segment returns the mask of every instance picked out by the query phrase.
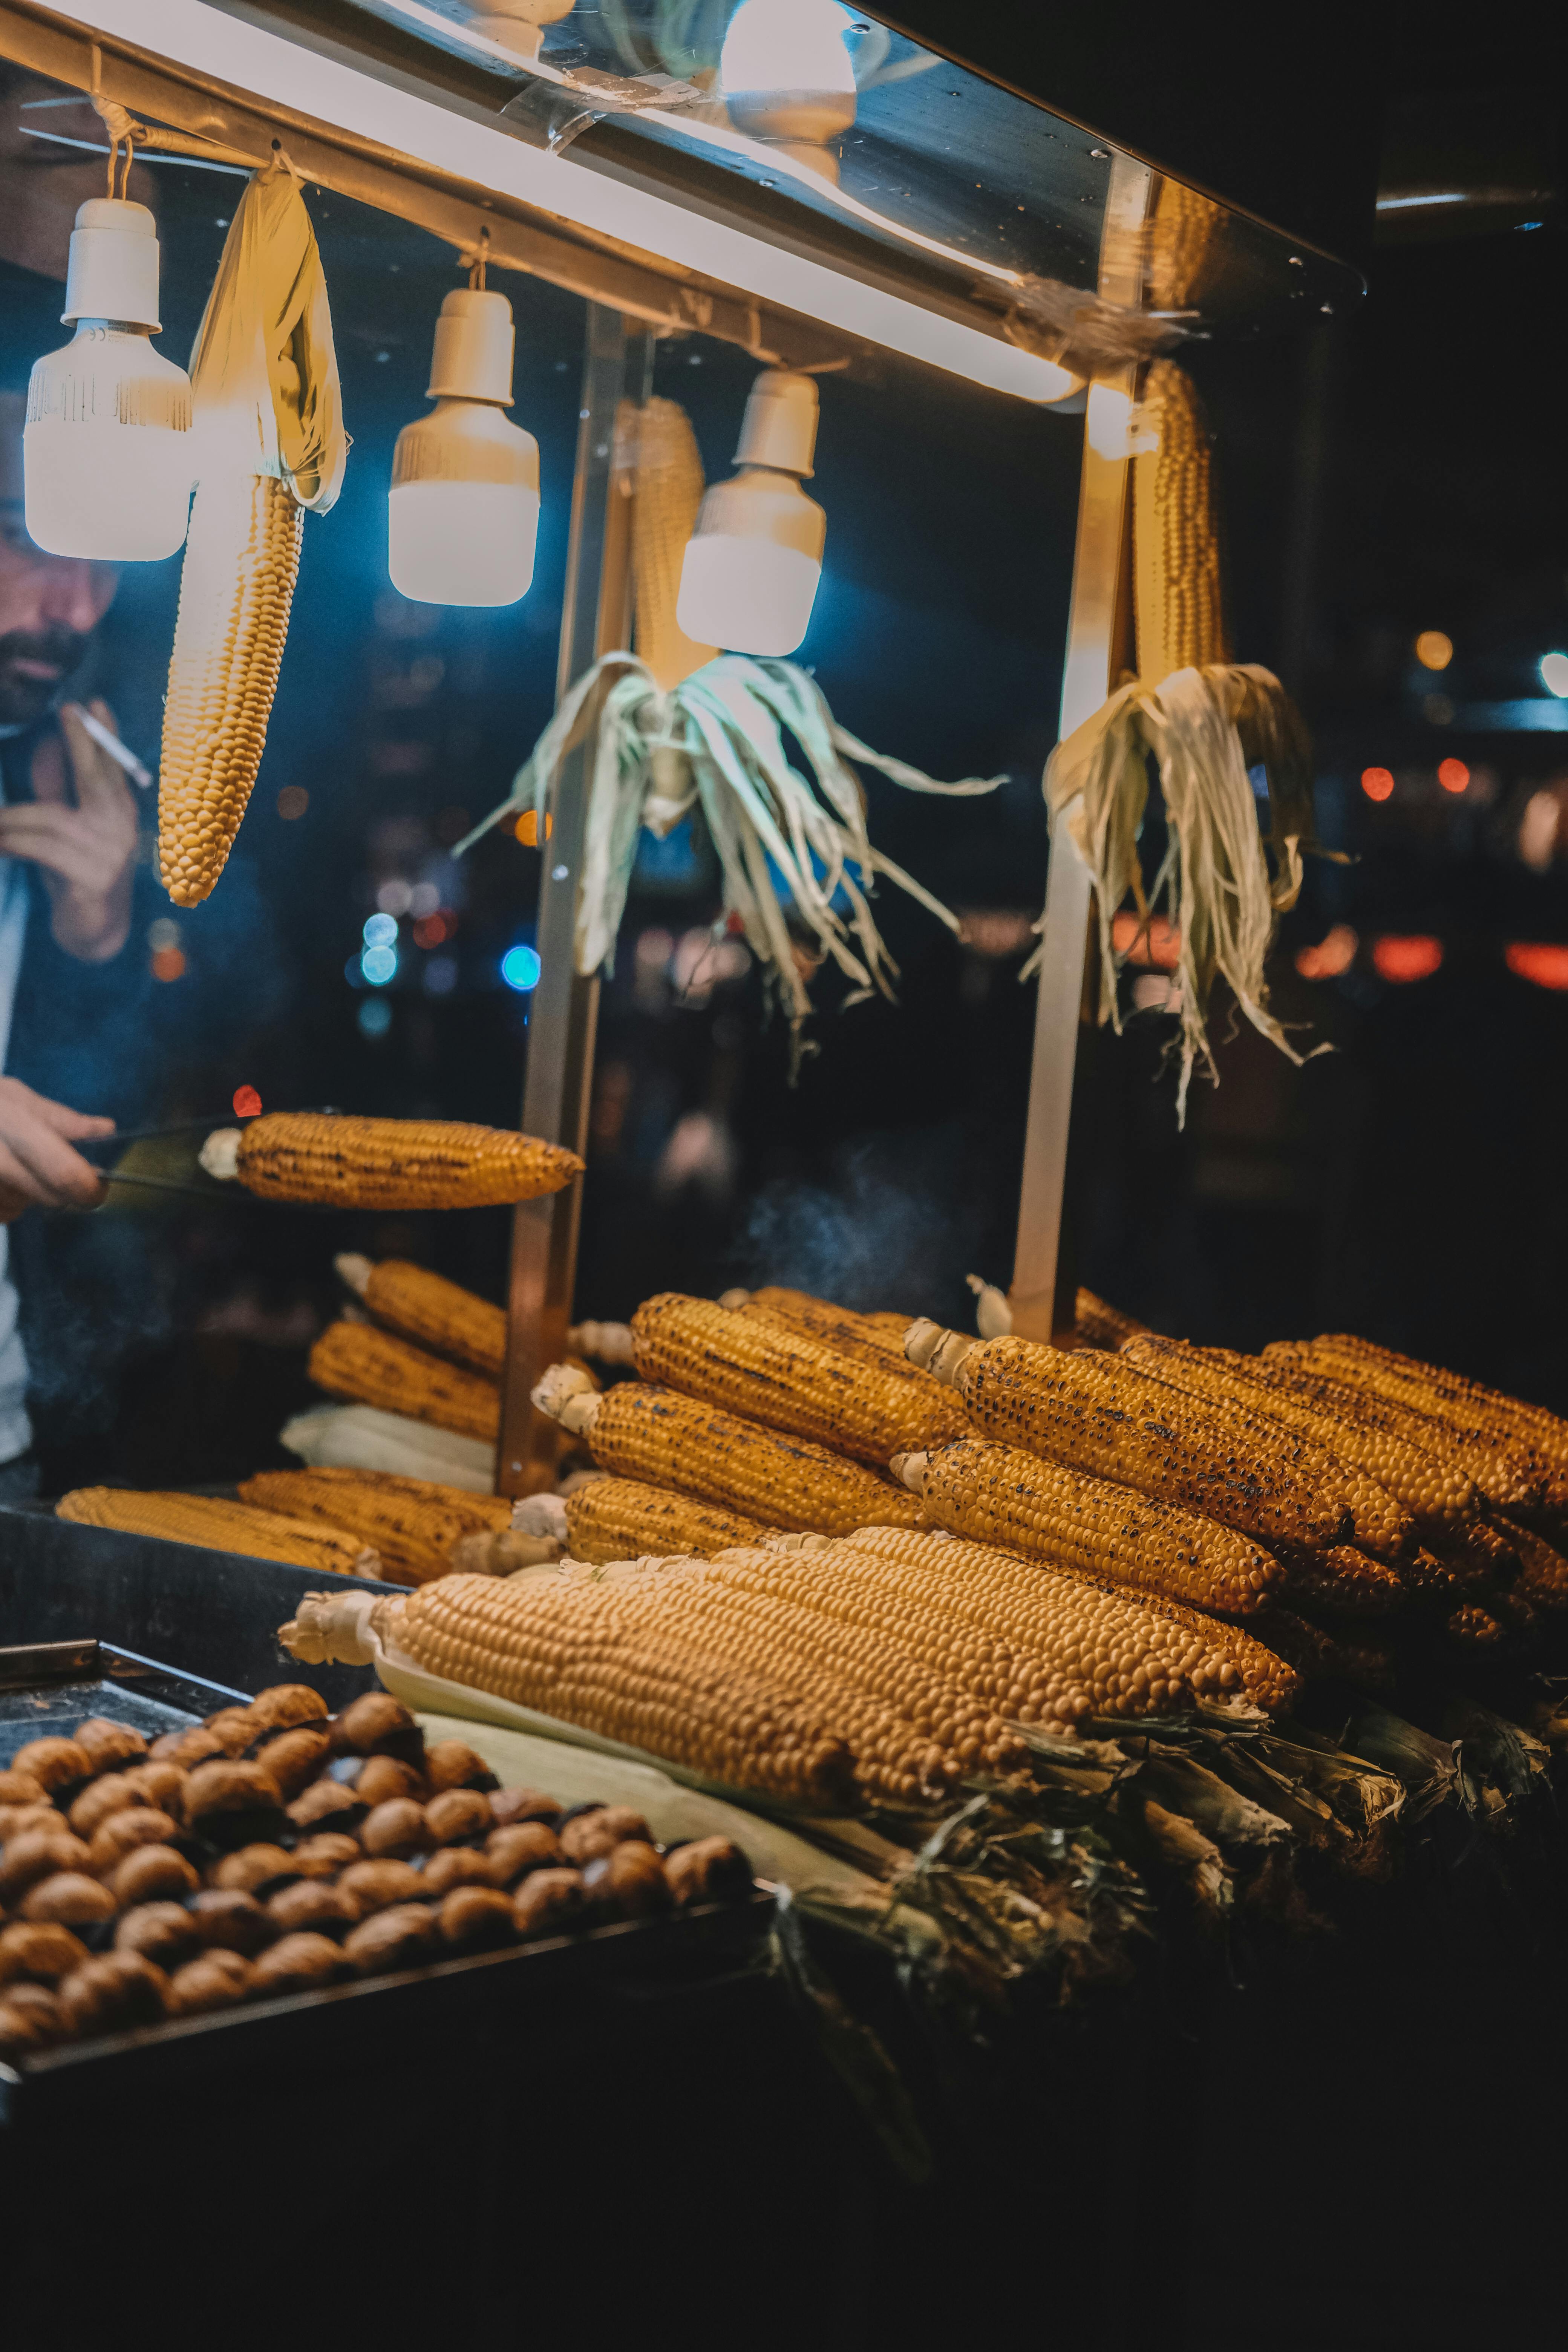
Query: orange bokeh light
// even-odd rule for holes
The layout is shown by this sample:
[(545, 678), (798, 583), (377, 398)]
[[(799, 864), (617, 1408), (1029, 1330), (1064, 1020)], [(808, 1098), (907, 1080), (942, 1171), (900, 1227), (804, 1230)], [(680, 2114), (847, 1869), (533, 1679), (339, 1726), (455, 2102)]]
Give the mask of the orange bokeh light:
[(1470, 781), (1470, 770), (1465, 762), (1456, 758), (1449, 757), (1443, 760), (1438, 765), (1436, 772), (1439, 783), (1446, 792), (1458, 794), (1465, 792)]
[(1505, 947), (1505, 960), (1509, 969), (1517, 976), (1542, 988), (1558, 992), (1568, 991), (1568, 945), (1542, 942), (1513, 942)]
[(1391, 796), (1394, 788), (1394, 779), (1391, 771), (1382, 767), (1369, 767), (1363, 772), (1361, 779), (1362, 789), (1367, 797), (1376, 802), (1385, 801)]
[(1146, 926), (1132, 910), (1124, 910), (1115, 915), (1112, 924), (1112, 943), (1114, 950), (1136, 967), (1174, 971), (1180, 960), (1181, 932), (1163, 917), (1152, 917)]
[(1431, 935), (1384, 935), (1374, 941), (1372, 951), (1374, 967), (1384, 980), (1396, 983), (1413, 982), (1430, 977), (1439, 970), (1445, 958), (1441, 941)]
[[(534, 810), (526, 810), (518, 819), (514, 829), (517, 839), (525, 846), (535, 849), (539, 845), (537, 814)], [(552, 816), (547, 813), (544, 826), (544, 836), (547, 842), (553, 833)]]
[(1341, 924), (1332, 927), (1321, 942), (1301, 948), (1295, 956), (1295, 966), (1300, 974), (1310, 982), (1340, 976), (1353, 963), (1359, 946), (1358, 935), (1350, 926)]
[(185, 956), (176, 946), (156, 950), (151, 957), (151, 968), (153, 977), (161, 982), (172, 982), (181, 979), (187, 968)]
[(242, 1085), (235, 1093), (232, 1098), (232, 1108), (237, 1117), (250, 1118), (259, 1114), (262, 1108), (262, 1099), (257, 1090), (249, 1085)]
[(446, 940), (454, 926), (450, 918), (443, 911), (437, 911), (428, 916), (418, 919), (412, 925), (412, 934), (416, 944), (421, 949), (433, 949)]

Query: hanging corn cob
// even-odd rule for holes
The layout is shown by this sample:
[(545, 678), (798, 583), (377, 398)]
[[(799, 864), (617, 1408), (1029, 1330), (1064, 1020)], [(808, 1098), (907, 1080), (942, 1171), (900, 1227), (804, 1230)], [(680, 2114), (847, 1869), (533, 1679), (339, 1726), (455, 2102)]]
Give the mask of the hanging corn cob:
[(190, 363), (199, 476), (187, 541), (165, 709), (160, 782), (159, 859), (163, 882), (175, 904), (194, 907), (207, 897), (226, 862), (258, 772), (280, 664), (299, 560), (303, 510), (330, 509), (341, 486), (347, 448), (326, 294), (313, 232), (293, 173), (278, 163), (250, 178), (237, 208)]
[(1227, 663), (1232, 657), (1223, 606), (1218, 522), (1210, 444), (1193, 381), (1179, 365), (1158, 358), (1149, 366), (1142, 397), (1142, 419), (1154, 445), (1135, 455), (1132, 466), (1135, 628), (1139, 677), (1158, 684), (1176, 670)]
[(309, 1361), (310, 1377), (327, 1392), (494, 1444), (500, 1431), (500, 1393), (497, 1386), (367, 1324), (343, 1320), (330, 1326), (313, 1346)]
[(381, 1573), (379, 1557), (358, 1535), (334, 1531), (281, 1513), (214, 1497), (182, 1493), (93, 1487), (68, 1492), (56, 1507), (57, 1516), (68, 1521), (299, 1566), (318, 1573), (375, 1577)]
[(501, 1308), (437, 1275), (403, 1260), (386, 1259), (375, 1264), (356, 1254), (344, 1253), (334, 1260), (335, 1270), (380, 1323), (440, 1354), (451, 1357), (498, 1381), (505, 1363), (506, 1316)]
[(880, 1364), (840, 1356), (804, 1336), (702, 1299), (665, 1293), (644, 1303), (631, 1318), (637, 1369), (643, 1377), (799, 1437), (810, 1438), (884, 1468), (895, 1454), (944, 1442), (964, 1433), (966, 1422), (955, 1401), (934, 1381), (913, 1382)]
[(681, 1494), (627, 1478), (607, 1476), (588, 1480), (566, 1499), (567, 1548), (571, 1557), (595, 1565), (644, 1557), (705, 1556), (738, 1545), (755, 1545), (773, 1531), (752, 1519)]
[(814, 1443), (785, 1435), (639, 1379), (596, 1393), (584, 1371), (554, 1365), (532, 1394), (536, 1406), (585, 1443), (597, 1464), (614, 1475), (663, 1486), (783, 1530), (842, 1534), (873, 1524), (915, 1525), (921, 1513), (915, 1496), (855, 1461)]
[[(656, 397), (624, 412), (620, 430), (636, 440), (629, 458), (635, 472), (633, 544), (635, 648), (660, 692), (667, 692), (714, 657), (718, 648), (693, 642), (679, 629), (676, 613), (684, 555), (706, 488), (702, 464), (689, 419), (678, 402)], [(688, 771), (684, 789), (691, 790)]]
[(242, 1129), (216, 1129), (201, 1150), (201, 1165), (217, 1181), (237, 1180), (247, 1190), (267, 1199), (344, 1208), (405, 1211), (507, 1205), (558, 1191), (583, 1171), (583, 1161), (570, 1150), (521, 1134), (469, 1122), (362, 1118), (340, 1114), (285, 1113), (258, 1116)]
[(238, 1491), (245, 1505), (345, 1531), (378, 1552), (383, 1572), (390, 1580), (420, 1583), (450, 1572), (453, 1549), (467, 1535), (500, 1532), (510, 1528), (511, 1503), (414, 1478), (341, 1468), (326, 1467), (262, 1473), (242, 1483)]

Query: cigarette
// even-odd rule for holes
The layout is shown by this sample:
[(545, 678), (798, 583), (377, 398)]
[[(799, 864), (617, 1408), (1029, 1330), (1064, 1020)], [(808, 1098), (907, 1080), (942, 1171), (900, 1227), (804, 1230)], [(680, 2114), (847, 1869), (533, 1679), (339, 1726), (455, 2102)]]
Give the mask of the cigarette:
[(121, 766), (138, 786), (145, 790), (153, 785), (153, 776), (141, 761), (111, 730), (82, 706), (74, 707), (78, 719), (95, 742)]

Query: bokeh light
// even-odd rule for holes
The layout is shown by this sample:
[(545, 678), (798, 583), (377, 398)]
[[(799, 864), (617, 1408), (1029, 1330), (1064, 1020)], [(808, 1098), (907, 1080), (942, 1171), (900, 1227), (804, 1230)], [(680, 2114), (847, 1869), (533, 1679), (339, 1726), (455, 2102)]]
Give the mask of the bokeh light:
[(397, 940), (398, 927), (395, 917), (385, 912), (379, 912), (368, 918), (363, 928), (362, 937), (366, 948), (374, 950), (393, 947)]
[(1394, 779), (1392, 772), (1383, 767), (1368, 767), (1362, 772), (1361, 785), (1364, 794), (1374, 802), (1386, 801), (1394, 790)]
[(380, 944), (365, 948), (359, 959), (363, 979), (372, 987), (381, 987), (389, 983), (395, 976), (398, 967), (398, 959), (395, 950), (389, 946)]
[(537, 986), (542, 971), (541, 961), (535, 950), (520, 943), (508, 950), (501, 961), (500, 971), (502, 980), (509, 988), (518, 992), (530, 992)]
[(187, 968), (185, 956), (178, 947), (162, 947), (153, 950), (151, 959), (151, 969), (153, 977), (161, 982), (173, 982), (182, 978)]
[(295, 821), (303, 817), (308, 809), (310, 796), (308, 791), (297, 785), (289, 785), (280, 789), (277, 800), (277, 813), (283, 821)]
[(1358, 933), (1349, 925), (1339, 924), (1332, 927), (1321, 942), (1300, 948), (1294, 958), (1296, 971), (1308, 981), (1319, 981), (1337, 977), (1349, 970), (1354, 960), (1359, 947)]
[(1568, 945), (1547, 942), (1513, 942), (1505, 947), (1505, 961), (1510, 971), (1519, 977), (1544, 989), (1556, 992), (1568, 992)]
[(1560, 698), (1568, 697), (1568, 653), (1553, 650), (1542, 656), (1539, 667), (1542, 678), (1550, 692)]
[[(528, 810), (520, 814), (514, 829), (517, 839), (526, 847), (537, 848), (539, 844), (537, 814), (532, 810)], [(547, 813), (544, 823), (544, 836), (547, 842), (552, 835), (552, 816)]]
[(362, 1034), (370, 1038), (381, 1038), (390, 1030), (393, 1015), (392, 1005), (384, 998), (377, 997), (366, 1001), (358, 1008), (357, 1024)]
[(261, 1096), (253, 1086), (247, 1084), (238, 1087), (232, 1097), (232, 1108), (236, 1117), (249, 1118), (259, 1115), (263, 1108)]
[(1447, 668), (1452, 661), (1454, 651), (1452, 641), (1444, 632), (1437, 630), (1425, 630), (1416, 636), (1414, 648), (1417, 661), (1429, 671), (1439, 672)]
[(1446, 792), (1456, 794), (1464, 793), (1470, 781), (1470, 770), (1465, 762), (1450, 756), (1439, 762), (1436, 772), (1439, 783)]
[(1431, 935), (1384, 935), (1374, 940), (1372, 951), (1373, 965), (1383, 980), (1398, 984), (1418, 982), (1435, 974), (1445, 961), (1442, 942)]

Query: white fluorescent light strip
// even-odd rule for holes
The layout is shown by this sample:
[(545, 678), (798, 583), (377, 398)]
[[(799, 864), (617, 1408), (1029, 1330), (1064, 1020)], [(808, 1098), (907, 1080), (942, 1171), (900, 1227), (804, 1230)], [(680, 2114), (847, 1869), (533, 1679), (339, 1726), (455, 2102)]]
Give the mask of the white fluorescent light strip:
[(1379, 212), (1462, 204), (1468, 200), (1465, 192), (1443, 192), (1439, 193), (1426, 193), (1403, 196), (1376, 199), (1375, 209)]
[(729, 226), (552, 154), (224, 13), (200, 0), (76, 0), (69, 17), (85, 30), (162, 55), (172, 66), (224, 81), (258, 101), (301, 109), (324, 125), (400, 151), (421, 163), (540, 209), (566, 226), (604, 234), (766, 301), (997, 391), (1040, 403), (1061, 396), (1066, 372), (1041, 357)]

